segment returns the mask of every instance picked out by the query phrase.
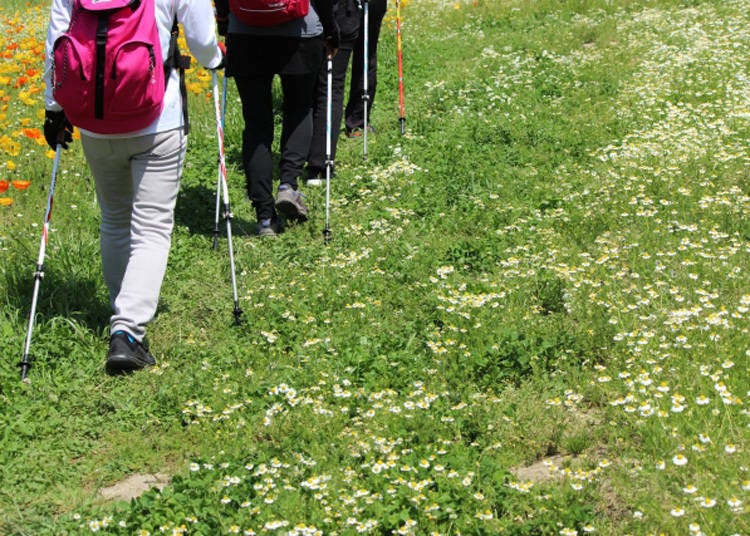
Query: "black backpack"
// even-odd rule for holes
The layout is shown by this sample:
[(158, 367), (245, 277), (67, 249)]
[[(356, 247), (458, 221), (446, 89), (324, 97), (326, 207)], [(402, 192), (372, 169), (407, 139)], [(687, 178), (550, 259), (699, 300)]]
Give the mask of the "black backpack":
[(333, 5), (333, 11), (334, 19), (339, 29), (341, 43), (354, 42), (358, 38), (362, 12), (362, 5), (361, 0), (334, 0)]

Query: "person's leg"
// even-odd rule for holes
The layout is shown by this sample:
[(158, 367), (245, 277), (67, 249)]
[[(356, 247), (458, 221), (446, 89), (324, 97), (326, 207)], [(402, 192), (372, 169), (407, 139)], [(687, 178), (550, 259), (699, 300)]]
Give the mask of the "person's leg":
[(331, 159), (335, 161), (338, 140), (340, 133), (343, 114), (343, 104), (345, 88), (346, 75), (352, 52), (351, 48), (341, 48), (334, 57), (333, 61), (332, 100), (331, 139)]
[(344, 112), (346, 130), (350, 131), (357, 128), (362, 128), (364, 121), (364, 108), (363, 104), (364, 82), (363, 74), (364, 56), (364, 32), (363, 28), (364, 22), (364, 17), (360, 26), (359, 35), (352, 50), (351, 74), (350, 78), (348, 100)]
[[(352, 72), (348, 102), (345, 111), (345, 123), (348, 131), (364, 127), (364, 104), (363, 100), (364, 88), (364, 19), (360, 26), (359, 36), (353, 49)], [(381, 26), (387, 7), (387, 0), (368, 0), (368, 57), (367, 61), (368, 103), (368, 120), (369, 120), (377, 85), (377, 48)]]
[(306, 74), (281, 74), (281, 81), (284, 107), (282, 125), (280, 171), (280, 183), (275, 204), (276, 209), (289, 220), (306, 221), (308, 216), (308, 210), (302, 193), (298, 191), (298, 177), (302, 172), (305, 161), (309, 151), (312, 137), (312, 110), (314, 97), (313, 90), (318, 73), (317, 69)]
[(327, 107), (327, 69), (325, 63), (319, 73), (313, 91), (314, 96), (313, 123), (313, 128), (310, 146), (307, 159), (307, 177), (313, 177), (317, 176), (324, 170), (325, 162)]
[(235, 81), (241, 101), (244, 123), (242, 153), (248, 195), (255, 209), (258, 220), (275, 218), (273, 190), (273, 171), (272, 146), (274, 133), (272, 93), (273, 74), (256, 76), (235, 76)]
[(124, 330), (132, 334), (139, 342), (145, 335), (145, 327), (154, 317), (167, 264), (174, 221), (174, 212), (188, 139), (181, 128), (155, 135), (130, 139), (133, 191), (131, 226), (131, 246), (130, 257), (124, 274), (120, 291), (115, 301), (114, 314), (112, 318), (112, 331)]
[(377, 86), (377, 55), (379, 38), (382, 22), (387, 9), (386, 0), (370, 0), (369, 15), (369, 24), (368, 33), (369, 37), (368, 54), (368, 92), (369, 96), (368, 105), (368, 118), (371, 118), (371, 111), (375, 98)]
[(281, 84), (283, 96), (283, 113), (281, 141), (280, 176), (281, 185), (289, 184), (292, 189), (296, 190), (298, 186), (297, 179), (301, 174), (311, 143), (313, 131), (313, 116), (312, 112), (315, 95), (313, 91), (318, 75), (317, 71), (309, 74), (291, 75), (281, 75)]
[[(308, 162), (308, 176), (323, 176), (325, 172), (326, 155), (327, 101), (327, 59), (317, 80), (315, 90), (316, 100), (313, 115), (313, 134)], [(337, 142), (341, 127), (341, 122), (343, 115), (343, 105), (346, 75), (351, 54), (351, 48), (340, 48), (332, 60), (332, 94), (331, 133), (331, 159), (335, 160)]]
[(100, 247), (103, 277), (108, 290), (110, 304), (112, 308), (119, 292), (130, 254), (131, 227), (131, 212), (133, 193), (133, 186), (131, 178), (129, 155), (122, 150), (120, 142), (81, 135), (81, 142), (83, 151), (93, 176), (100, 210)]

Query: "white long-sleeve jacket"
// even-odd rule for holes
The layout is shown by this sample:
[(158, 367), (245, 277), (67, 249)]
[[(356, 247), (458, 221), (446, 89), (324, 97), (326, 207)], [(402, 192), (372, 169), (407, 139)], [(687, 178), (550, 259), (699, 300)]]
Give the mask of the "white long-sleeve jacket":
[[(208, 68), (215, 68), (221, 63), (221, 52), (218, 46), (215, 29), (215, 20), (211, 0), (155, 0), (156, 16), (164, 61), (168, 53), (170, 34), (175, 16), (181, 25), (190, 52), (201, 65)], [(58, 37), (68, 30), (74, 0), (52, 0), (49, 26), (46, 41), (45, 70), (45, 106), (47, 110), (58, 111), (63, 108), (54, 100), (52, 89), (53, 46)], [(125, 134), (105, 135), (84, 131), (84, 133), (93, 137), (129, 137), (167, 131), (183, 126), (182, 98), (179, 88), (179, 70), (172, 69), (165, 94), (163, 112), (151, 125), (142, 130)]]

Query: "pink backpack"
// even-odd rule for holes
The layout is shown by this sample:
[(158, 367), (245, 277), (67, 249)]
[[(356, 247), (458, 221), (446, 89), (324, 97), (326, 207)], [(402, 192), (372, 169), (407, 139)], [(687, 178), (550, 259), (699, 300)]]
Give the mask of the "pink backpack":
[(229, 5), (232, 12), (240, 21), (247, 25), (254, 26), (271, 26), (280, 24), (295, 19), (301, 18), (307, 15), (309, 10), (310, 0), (230, 0)]
[(133, 132), (149, 126), (161, 113), (165, 88), (165, 72), (155, 12), (154, 0), (74, 0), (69, 29), (54, 42), (53, 95), (73, 125), (96, 133), (113, 134)]

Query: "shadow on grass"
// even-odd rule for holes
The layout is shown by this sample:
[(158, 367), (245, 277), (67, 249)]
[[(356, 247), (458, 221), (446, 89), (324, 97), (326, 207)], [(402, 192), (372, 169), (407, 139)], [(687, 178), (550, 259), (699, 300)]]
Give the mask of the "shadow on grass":
[[(218, 233), (219, 236), (226, 236), (226, 224), (223, 211), (223, 196), (220, 191), (218, 215), (218, 223), (216, 217), (216, 187), (212, 188), (202, 185), (183, 184), (175, 209), (175, 224), (187, 228), (191, 234), (197, 234), (212, 236)], [(231, 224), (233, 236), (246, 236), (256, 234), (255, 228), (256, 222), (236, 217), (236, 207), (241, 203), (249, 203), (244, 196), (240, 197), (230, 191), (230, 208), (232, 212)]]
[(98, 256), (98, 240), (85, 238), (73, 234), (71, 238), (58, 233), (51, 242), (44, 261), (43, 278), (35, 280), (37, 249), (36, 235), (33, 239), (17, 239), (5, 260), (4, 268), (0, 273), (0, 299), (2, 303), (0, 316), (10, 320), (4, 331), (5, 340), (3, 378), (16, 378), (19, 371), (17, 365), (25, 353), (25, 339), (29, 331), (29, 321), (35, 285), (38, 291), (28, 356), (35, 378), (49, 378), (53, 369), (67, 378), (69, 372), (76, 374), (88, 366), (91, 351), (100, 351), (99, 344), (107, 330), (111, 314)]
[[(50, 261), (45, 263), (43, 277), (39, 282), (35, 324), (56, 317), (66, 318), (96, 333), (101, 333), (109, 324), (110, 310), (103, 284), (100, 279), (66, 270)], [(34, 284), (34, 265), (32, 262), (26, 270), (5, 273), (7, 304), (10, 308), (16, 311), (26, 327), (32, 304)]]

